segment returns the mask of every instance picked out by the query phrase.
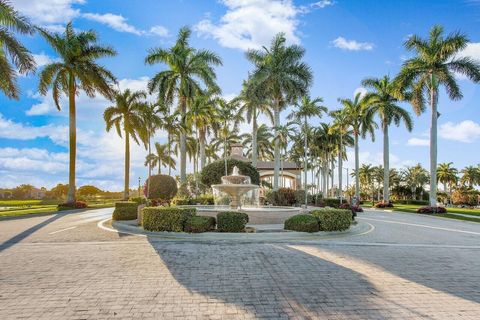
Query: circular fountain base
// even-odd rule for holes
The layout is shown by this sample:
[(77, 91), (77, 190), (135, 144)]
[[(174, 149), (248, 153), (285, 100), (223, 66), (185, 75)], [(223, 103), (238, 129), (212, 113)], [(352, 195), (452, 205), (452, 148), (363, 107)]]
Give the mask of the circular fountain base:
[[(264, 224), (283, 224), (285, 220), (297, 214), (301, 213), (302, 209), (297, 207), (282, 207), (276, 206), (252, 207), (243, 207), (239, 210), (233, 210), (244, 212), (249, 215), (249, 224), (257, 225)], [(219, 212), (226, 211), (233, 211), (228, 205), (223, 206), (215, 205), (186, 205), (181, 207), (197, 208), (197, 215), (206, 216), (211, 216), (215, 217)]]

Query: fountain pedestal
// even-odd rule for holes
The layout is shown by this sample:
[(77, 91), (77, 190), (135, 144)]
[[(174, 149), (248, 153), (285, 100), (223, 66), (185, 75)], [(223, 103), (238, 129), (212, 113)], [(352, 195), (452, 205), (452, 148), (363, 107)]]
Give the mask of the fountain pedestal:
[(239, 169), (235, 166), (233, 169), (232, 175), (228, 176), (223, 176), (221, 179), (223, 184), (218, 184), (212, 185), (212, 188), (219, 191), (224, 192), (228, 194), (230, 198), (230, 208), (235, 210), (241, 208), (241, 197), (246, 193), (252, 190), (258, 189), (259, 186), (250, 183), (250, 177), (239, 174)]

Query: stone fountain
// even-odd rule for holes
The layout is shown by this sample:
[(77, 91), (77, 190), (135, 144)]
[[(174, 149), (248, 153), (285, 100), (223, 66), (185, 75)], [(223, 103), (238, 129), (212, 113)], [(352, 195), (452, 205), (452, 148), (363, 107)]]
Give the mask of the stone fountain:
[(230, 199), (230, 208), (235, 210), (241, 208), (241, 197), (250, 191), (254, 190), (259, 189), (259, 186), (251, 183), (251, 180), (249, 176), (240, 175), (238, 167), (234, 166), (233, 170), (231, 175), (221, 177), (222, 184), (217, 184), (210, 186), (215, 190), (228, 194)]

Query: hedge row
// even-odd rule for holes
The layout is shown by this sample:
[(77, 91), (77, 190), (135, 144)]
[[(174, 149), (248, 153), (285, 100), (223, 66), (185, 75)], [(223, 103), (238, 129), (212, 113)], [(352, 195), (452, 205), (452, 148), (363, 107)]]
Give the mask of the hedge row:
[(196, 215), (196, 208), (187, 208), (165, 207), (147, 207), (142, 209), (143, 217), (143, 229), (150, 231), (163, 231), (180, 232), (184, 231), (186, 224), (187, 220)]
[(133, 220), (137, 219), (137, 215), (138, 203), (133, 201), (125, 201), (121, 202), (116, 202), (114, 211), (112, 215), (112, 220)]
[(352, 222), (352, 213), (350, 210), (338, 209), (323, 208), (312, 211), (311, 214), (302, 214), (296, 215), (286, 220), (284, 224), (284, 230), (290, 230), (304, 232), (331, 231), (340, 231), (347, 230), (350, 226)]
[(243, 232), (247, 223), (248, 223), (249, 219), (248, 215), (242, 212), (230, 211), (222, 212), (217, 214), (217, 230), (220, 232)]

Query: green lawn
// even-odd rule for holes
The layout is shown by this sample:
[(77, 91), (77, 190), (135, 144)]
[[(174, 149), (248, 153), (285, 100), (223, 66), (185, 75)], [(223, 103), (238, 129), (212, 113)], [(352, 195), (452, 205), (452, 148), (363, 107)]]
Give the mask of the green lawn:
[[(42, 200), (0, 200), (0, 218), (5, 217), (24, 216), (24, 215), (40, 213), (54, 213), (59, 211), (57, 205), (61, 201), (51, 200), (44, 201)], [(106, 208), (114, 206), (115, 200), (101, 200), (101, 199), (88, 203), (88, 208)]]

